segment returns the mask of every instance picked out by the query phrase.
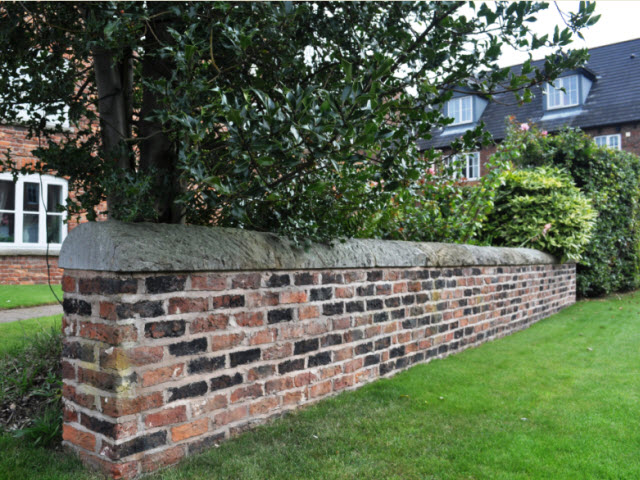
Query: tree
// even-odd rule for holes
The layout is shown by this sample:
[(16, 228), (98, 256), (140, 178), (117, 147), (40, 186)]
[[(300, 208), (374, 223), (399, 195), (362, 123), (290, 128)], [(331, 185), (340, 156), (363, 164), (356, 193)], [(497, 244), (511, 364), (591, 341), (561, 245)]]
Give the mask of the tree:
[[(585, 50), (566, 50), (573, 34), (596, 21), (592, 4), (581, 4), (578, 13), (564, 15), (565, 28), (540, 37), (529, 30), (536, 14), (549, 5), (532, 3), (396, 2), (329, 3), (221, 2), (74, 2), (0, 3), (0, 93), (0, 117), (6, 122), (26, 117), (30, 133), (50, 140), (46, 148), (38, 149), (36, 171), (53, 171), (70, 179), (70, 187), (80, 192), (69, 207), (71, 213), (85, 210), (92, 216), (94, 206), (107, 197), (110, 216), (130, 221), (183, 222), (237, 226), (315, 239), (357, 235), (360, 212), (381, 208), (395, 191), (421, 179), (435, 156), (429, 151), (425, 162), (416, 151), (415, 140), (450, 122), (441, 114), (441, 107), (461, 85), (487, 97), (506, 89), (517, 92), (520, 102), (530, 99), (530, 88), (586, 61)], [(506, 43), (532, 52), (545, 45), (559, 48), (539, 69), (526, 62), (520, 74), (498, 67), (496, 61)], [(455, 144), (460, 150), (483, 140), (480, 127)], [(66, 115), (76, 129), (66, 132), (60, 124)], [(15, 169), (9, 154), (3, 165)]]

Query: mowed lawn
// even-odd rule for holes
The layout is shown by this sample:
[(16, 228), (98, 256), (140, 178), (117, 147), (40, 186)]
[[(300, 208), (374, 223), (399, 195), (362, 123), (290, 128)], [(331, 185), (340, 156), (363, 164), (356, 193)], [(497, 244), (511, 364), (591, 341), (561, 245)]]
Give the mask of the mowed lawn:
[(56, 297), (62, 302), (62, 291), (59, 283), (52, 286), (55, 296), (48, 285), (6, 285), (0, 286), (0, 310), (27, 307), (58, 303)]
[[(639, 479), (640, 471), (640, 293), (580, 303), (521, 332), (442, 360), (437, 360), (307, 408), (264, 427), (242, 435), (184, 463), (147, 478), (160, 479), (510, 479)], [(30, 447), (6, 435), (0, 438), (0, 478), (23, 479), (94, 479), (102, 478), (85, 470), (70, 456)]]

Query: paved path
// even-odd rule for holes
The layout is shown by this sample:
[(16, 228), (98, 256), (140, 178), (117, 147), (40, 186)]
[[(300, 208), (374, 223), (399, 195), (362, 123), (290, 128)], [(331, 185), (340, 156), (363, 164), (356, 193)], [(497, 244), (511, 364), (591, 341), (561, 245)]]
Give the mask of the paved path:
[(16, 309), (0, 310), (0, 323), (4, 323), (27, 319), (55, 315), (63, 313), (62, 307), (58, 304), (53, 305), (48, 305), (33, 307)]

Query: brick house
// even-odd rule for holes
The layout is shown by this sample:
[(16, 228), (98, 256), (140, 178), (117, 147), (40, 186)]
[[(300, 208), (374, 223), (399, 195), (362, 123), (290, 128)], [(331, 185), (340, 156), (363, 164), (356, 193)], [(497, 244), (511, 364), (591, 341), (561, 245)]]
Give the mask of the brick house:
[[(534, 97), (531, 102), (518, 107), (512, 94), (507, 93), (494, 96), (495, 102), (469, 92), (457, 92), (444, 108), (447, 116), (454, 119), (454, 123), (434, 133), (431, 139), (418, 141), (420, 150), (435, 148), (446, 152), (453, 139), (482, 122), (497, 144), (506, 136), (506, 119), (511, 116), (519, 123), (532, 123), (551, 133), (565, 126), (580, 128), (593, 137), (597, 144), (640, 154), (640, 38), (590, 49), (590, 61), (582, 68), (564, 72), (556, 81), (554, 86), (546, 84), (532, 89)], [(486, 163), (497, 147), (491, 146), (463, 155), (462, 176), (470, 180), (475, 180), (486, 173)], [(544, 61), (536, 61), (533, 65), (542, 65)]]

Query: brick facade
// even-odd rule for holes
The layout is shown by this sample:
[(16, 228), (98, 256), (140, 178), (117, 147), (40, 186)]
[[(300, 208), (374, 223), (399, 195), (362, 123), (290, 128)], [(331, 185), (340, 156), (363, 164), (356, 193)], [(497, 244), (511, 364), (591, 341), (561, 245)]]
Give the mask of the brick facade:
[(116, 478), (129, 478), (167, 466), (284, 412), (395, 373), (415, 364), (440, 358), (522, 329), (575, 302), (575, 265), (546, 264), (517, 266), (353, 268), (229, 272), (115, 273), (66, 269), (62, 283), (65, 294), (63, 369), (64, 385), (64, 443), (84, 460)]
[(62, 278), (62, 269), (58, 268), (58, 260), (57, 256), (49, 256), (48, 263), (45, 255), (8, 255), (6, 256), (0, 256), (0, 285), (33, 284), (46, 284), (50, 282), (53, 284), (59, 284)]

